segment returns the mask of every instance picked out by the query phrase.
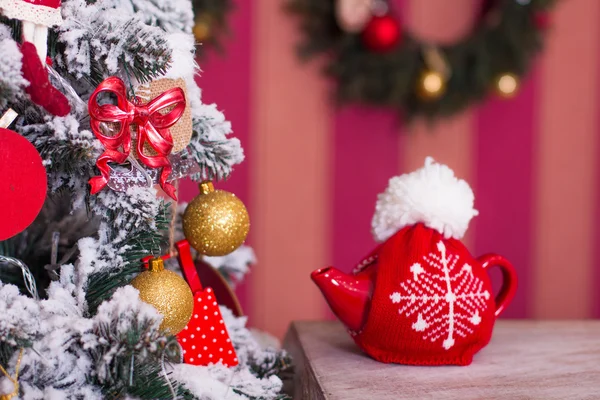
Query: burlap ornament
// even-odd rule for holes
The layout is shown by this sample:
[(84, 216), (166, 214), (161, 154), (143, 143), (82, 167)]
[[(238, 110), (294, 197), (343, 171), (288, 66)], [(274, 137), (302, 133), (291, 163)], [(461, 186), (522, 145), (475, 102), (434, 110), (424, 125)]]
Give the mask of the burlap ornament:
[[(177, 87), (181, 88), (184, 92), (186, 97), (186, 107), (184, 113), (176, 124), (169, 129), (171, 133), (174, 145), (172, 153), (177, 153), (183, 151), (189, 143), (192, 135), (192, 125), (191, 106), (187, 94), (186, 85), (184, 79), (174, 79), (165, 78), (152, 81), (148, 84), (139, 86), (135, 91), (136, 95), (146, 103), (168, 90)], [(149, 155), (155, 155), (157, 154), (147, 142), (144, 147), (144, 154)], [(165, 108), (165, 113), (169, 112), (175, 107)]]

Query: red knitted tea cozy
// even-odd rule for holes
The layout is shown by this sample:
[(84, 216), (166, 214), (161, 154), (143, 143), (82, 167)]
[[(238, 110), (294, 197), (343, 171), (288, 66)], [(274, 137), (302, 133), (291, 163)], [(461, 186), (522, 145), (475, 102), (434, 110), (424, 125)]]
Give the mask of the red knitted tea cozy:
[[(513, 298), (516, 288), (516, 274), (511, 264), (501, 256), (490, 254), (474, 258), (460, 241), (464, 234), (472, 217), (476, 216), (473, 191), (465, 181), (457, 179), (451, 169), (428, 158), (423, 168), (411, 173), (392, 178), (386, 191), (379, 195), (372, 224), (374, 236), (380, 243), (349, 275), (334, 268), (324, 268), (313, 272), (312, 277), (321, 290), (333, 311), (346, 326), (357, 345), (370, 356), (379, 361), (416, 365), (469, 365), (474, 355), (490, 341), (495, 320)], [(502, 287), (495, 299), (487, 270), (492, 267), (500, 267), (503, 274)]]

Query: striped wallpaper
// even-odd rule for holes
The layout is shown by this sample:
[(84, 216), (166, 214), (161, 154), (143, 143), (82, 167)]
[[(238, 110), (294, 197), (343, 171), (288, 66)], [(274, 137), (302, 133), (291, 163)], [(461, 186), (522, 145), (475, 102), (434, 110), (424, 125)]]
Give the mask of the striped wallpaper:
[[(246, 162), (236, 169), (231, 179), (220, 187), (235, 192), (249, 207), (253, 224), (249, 242), (255, 249), (260, 261), (238, 293), (252, 324), (281, 337), (290, 320), (330, 318), (327, 307), (308, 276), (313, 269), (331, 264), (346, 271), (373, 247), (369, 226), (377, 193), (382, 191), (390, 177), (419, 167), (427, 154), (449, 165), (473, 186), (480, 215), (472, 223), (466, 242), (475, 255), (491, 251), (504, 255), (514, 263), (520, 275), (520, 290), (505, 315), (514, 318), (575, 318), (600, 317), (600, 277), (600, 159), (598, 110), (600, 105), (600, 3), (596, 0), (562, 0), (554, 13), (546, 50), (527, 81), (523, 82), (519, 96), (511, 100), (491, 98), (484, 104), (431, 127), (419, 122), (407, 127), (391, 112), (356, 106), (337, 109), (329, 102), (332, 84), (321, 77), (318, 63), (300, 65), (293, 52), (299, 36), (293, 19), (283, 12), (281, 0), (239, 0), (231, 21), (233, 34), (226, 44), (226, 56), (211, 54), (199, 79), (206, 102), (216, 102), (229, 118), (246, 151)], [(466, 33), (472, 23), (477, 0), (396, 0), (404, 24), (423, 37), (448, 42)], [(183, 184), (182, 198), (189, 201), (198, 191), (190, 182)]]

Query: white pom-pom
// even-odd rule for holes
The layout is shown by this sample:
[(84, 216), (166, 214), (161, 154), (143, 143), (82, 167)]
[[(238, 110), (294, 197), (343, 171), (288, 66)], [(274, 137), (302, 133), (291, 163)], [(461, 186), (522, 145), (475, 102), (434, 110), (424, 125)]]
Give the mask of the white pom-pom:
[(0, 377), (0, 396), (5, 395), (11, 394), (13, 393), (15, 388), (13, 382), (11, 382), (8, 378), (4, 377)]
[(479, 214), (474, 208), (474, 194), (468, 183), (455, 177), (454, 173), (449, 167), (435, 162), (429, 156), (425, 161), (425, 166), (411, 173), (391, 178), (385, 192), (379, 194), (375, 214), (372, 221), (372, 231), (376, 241), (385, 241), (402, 228), (421, 222), (430, 228), (438, 231), (446, 238), (460, 239), (464, 236), (471, 218)]

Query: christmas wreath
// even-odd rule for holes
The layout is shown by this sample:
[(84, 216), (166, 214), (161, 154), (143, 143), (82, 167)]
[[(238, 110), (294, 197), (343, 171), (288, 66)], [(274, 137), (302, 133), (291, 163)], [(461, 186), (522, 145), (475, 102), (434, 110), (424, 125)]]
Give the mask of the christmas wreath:
[(232, 0), (193, 0), (192, 3), (195, 17), (193, 31), (196, 40), (198, 44), (196, 52), (201, 57), (205, 55), (207, 47), (213, 47), (222, 53), (221, 37), (229, 33), (229, 28), (227, 22), (228, 14), (232, 11), (233, 7)]
[(555, 0), (483, 0), (479, 17), (471, 34), (456, 43), (449, 45), (438, 45), (425, 42), (403, 27), (392, 5), (381, 0), (290, 0), (289, 10), (301, 17), (301, 29), (305, 37), (299, 48), (299, 56), (305, 60), (322, 53), (330, 56), (325, 68), (325, 74), (337, 82), (337, 100), (342, 103), (361, 103), (398, 109), (408, 118), (420, 115), (431, 117), (445, 116), (458, 112), (474, 102), (482, 100), (489, 92), (505, 97), (512, 97), (518, 90), (520, 80), (530, 68), (533, 56), (542, 48), (543, 35), (549, 24), (548, 12)]

